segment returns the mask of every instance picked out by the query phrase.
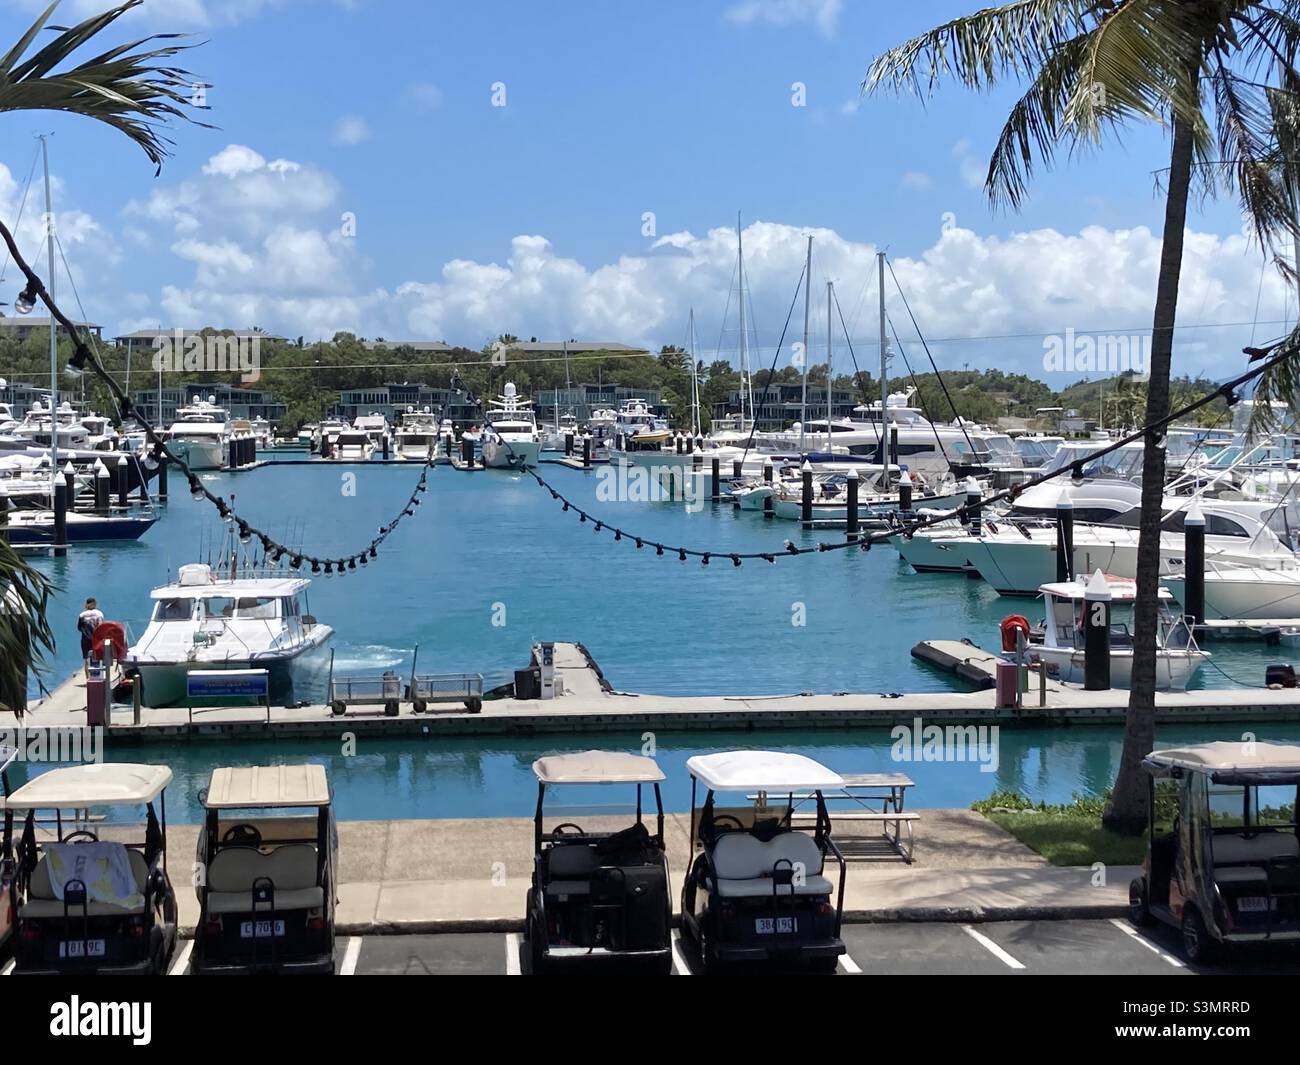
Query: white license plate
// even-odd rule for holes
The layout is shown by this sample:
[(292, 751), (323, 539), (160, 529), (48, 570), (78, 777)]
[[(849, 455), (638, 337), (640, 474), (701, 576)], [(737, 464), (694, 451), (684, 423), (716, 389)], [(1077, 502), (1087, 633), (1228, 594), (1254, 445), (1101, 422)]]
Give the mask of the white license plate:
[(1269, 901), (1267, 897), (1251, 896), (1253, 897), (1240, 897), (1237, 901), (1237, 907), (1240, 912), (1266, 912), (1269, 908)]
[(59, 958), (66, 958), (105, 957), (105, 939), (93, 939), (85, 940), (62, 941), (59, 945)]
[(797, 931), (797, 919), (788, 917), (779, 918), (759, 918), (755, 919), (756, 933), (761, 935), (782, 934), (790, 934)]
[(285, 933), (285, 922), (281, 920), (269, 921), (242, 922), (240, 928), (241, 938), (262, 938), (283, 937)]

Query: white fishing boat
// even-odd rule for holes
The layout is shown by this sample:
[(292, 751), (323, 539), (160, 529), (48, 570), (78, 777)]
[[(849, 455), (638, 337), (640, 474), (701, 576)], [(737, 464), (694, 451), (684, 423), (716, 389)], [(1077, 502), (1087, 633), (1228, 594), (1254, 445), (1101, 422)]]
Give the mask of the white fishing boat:
[(537, 465), (541, 448), (541, 437), (531, 405), (519, 396), (515, 384), (507, 382), (503, 392), (489, 408), (481, 436), (482, 463), (489, 468), (518, 469)]
[[(847, 522), (847, 474), (835, 473), (813, 482), (812, 517), (813, 522), (842, 523)], [(899, 513), (899, 496), (896, 488), (881, 492), (872, 483), (861, 479), (858, 500), (858, 519), (863, 522), (882, 522)], [(920, 481), (915, 486), (911, 505), (915, 510), (924, 507), (936, 510), (955, 509), (965, 503), (967, 494), (964, 486), (945, 479), (929, 489)], [(802, 521), (802, 482), (782, 482), (773, 496), (773, 513), (780, 519)]]
[(340, 431), (334, 439), (330, 452), (330, 459), (341, 461), (369, 461), (377, 450), (373, 437), (366, 430), (354, 426)]
[(425, 462), (437, 452), (439, 443), (439, 417), (426, 407), (422, 412), (408, 407), (393, 435), (393, 453), (396, 460)]
[(156, 707), (184, 704), (187, 700), (186, 675), (192, 670), (267, 669), (272, 703), (286, 706), (318, 695), (327, 667), (327, 644), (334, 630), (317, 622), (307, 609), (308, 579), (282, 573), (221, 578), (207, 564), (182, 565), (176, 581), (152, 590), (153, 616), (141, 638), (129, 648), (124, 661), (125, 668), (139, 670), (145, 706)]
[(610, 441), (611, 454), (617, 458), (644, 465), (655, 465), (676, 454), (672, 447), (664, 448), (674, 439), (667, 420), (654, 412), (647, 402), (641, 399), (630, 399), (625, 401), (616, 413)]
[(557, 418), (553, 426), (547, 428), (543, 437), (541, 450), (549, 452), (564, 452), (566, 443), (566, 438), (571, 435), (576, 442), (581, 439), (581, 434), (576, 416), (571, 413), (565, 413)]
[(358, 415), (353, 421), (352, 428), (366, 433), (370, 438), (375, 449), (382, 450), (386, 439), (391, 439), (391, 431), (387, 418), (381, 413), (373, 412), (366, 415)]
[(163, 435), (172, 454), (194, 471), (223, 469), (227, 464), (229, 438), (232, 431), (228, 412), (216, 404), (214, 394), (205, 400), (197, 396), (193, 397), (190, 404), (178, 409), (176, 419)]
[(321, 421), (314, 431), (312, 442), (312, 452), (319, 454), (331, 453), (338, 438), (339, 434), (351, 428), (350, 423), (345, 419), (334, 417), (327, 417)]
[[(1103, 587), (1110, 592), (1110, 678), (1112, 688), (1129, 688), (1133, 658), (1132, 611), (1136, 598), (1135, 581), (1105, 576), (1098, 569), (1089, 580), (1045, 583), (1041, 589), (1046, 611), (1042, 644), (1031, 643), (1026, 653), (1029, 663), (1041, 662), (1050, 678), (1067, 683), (1082, 684), (1085, 680), (1084, 615), (1089, 587)], [(1182, 618), (1162, 609), (1157, 637), (1156, 658), (1156, 690), (1183, 690), (1210, 654), (1199, 649), (1191, 632)], [(1163, 605), (1173, 602), (1169, 592), (1161, 588), (1160, 601)]]

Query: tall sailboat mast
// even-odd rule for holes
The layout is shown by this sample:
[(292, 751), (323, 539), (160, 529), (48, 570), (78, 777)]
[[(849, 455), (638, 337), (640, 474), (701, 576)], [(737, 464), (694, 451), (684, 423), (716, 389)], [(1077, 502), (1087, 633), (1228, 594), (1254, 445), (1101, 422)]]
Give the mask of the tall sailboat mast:
[[(52, 311), (47, 310), (49, 321), (50, 390), (49, 410), (51, 434), (50, 454), (51, 476), (51, 503), (53, 507), (53, 495), (59, 474), (58, 447), (57, 397), (59, 372), (58, 363), (58, 343), (56, 323)], [(54, 226), (48, 158), (47, 135), (41, 135), (44, 181), (45, 215), (49, 269), (48, 278), (48, 289), (52, 303), (56, 298), (56, 274), (55, 267)]]
[(803, 343), (803, 354), (799, 450), (801, 455), (805, 452), (805, 427), (807, 419), (807, 396), (810, 344), (810, 299), (811, 261), (813, 237), (809, 234), (808, 241), (805, 272), (805, 297)]
[(696, 355), (696, 344), (693, 305), (689, 312), (689, 345), (692, 395), (691, 400), (691, 433), (693, 438), (699, 437), (700, 430), (698, 366)]
[(742, 409), (741, 428), (745, 426), (745, 401), (748, 400), (749, 417), (754, 425), (754, 403), (751, 378), (749, 366), (745, 295), (743, 241), (740, 212), (737, 217), (738, 257), (737, 275), (739, 290), (739, 318), (741, 338)]
[(879, 460), (882, 467), (886, 465), (888, 457), (888, 445), (887, 400), (888, 396), (887, 373), (887, 328), (885, 304), (885, 252), (877, 252), (878, 265), (879, 315), (880, 375), (880, 421)]
[(829, 455), (832, 450), (832, 436), (831, 419), (833, 407), (832, 398), (833, 380), (832, 363), (833, 365), (832, 327), (833, 281), (827, 281), (827, 338), (826, 342), (827, 370), (827, 381), (826, 450)]

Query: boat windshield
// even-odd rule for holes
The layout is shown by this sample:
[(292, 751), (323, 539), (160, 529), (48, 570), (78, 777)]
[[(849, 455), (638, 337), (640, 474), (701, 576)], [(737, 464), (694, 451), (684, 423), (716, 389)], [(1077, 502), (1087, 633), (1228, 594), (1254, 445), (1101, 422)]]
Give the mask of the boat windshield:
[(276, 606), (277, 600), (272, 597), (241, 597), (238, 601), (236, 618), (244, 620), (272, 620), (276, 618), (277, 614)]
[(153, 621), (175, 621), (179, 620), (188, 621), (193, 617), (194, 599), (186, 597), (160, 599), (155, 603)]
[(229, 619), (233, 616), (236, 603), (235, 599), (230, 597), (210, 597), (202, 600), (204, 617), (209, 618)]

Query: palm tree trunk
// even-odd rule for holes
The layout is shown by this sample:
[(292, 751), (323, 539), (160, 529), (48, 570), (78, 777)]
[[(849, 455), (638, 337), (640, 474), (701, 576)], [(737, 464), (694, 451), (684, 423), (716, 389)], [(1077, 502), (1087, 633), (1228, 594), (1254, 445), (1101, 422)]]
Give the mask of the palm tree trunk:
[[(1162, 432), (1148, 433), (1145, 439), (1137, 563), (1134, 646), (1129, 698), (1121, 763), (1111, 798), (1103, 817), (1104, 827), (1132, 836), (1144, 832), (1148, 817), (1149, 789), (1140, 762), (1153, 749), (1160, 556), (1161, 508), (1165, 478), (1165, 451)], [(1193, 153), (1192, 127), (1176, 118), (1174, 122), (1161, 259), (1157, 285), (1146, 415), (1146, 424), (1163, 419), (1168, 414), (1171, 358)]]

